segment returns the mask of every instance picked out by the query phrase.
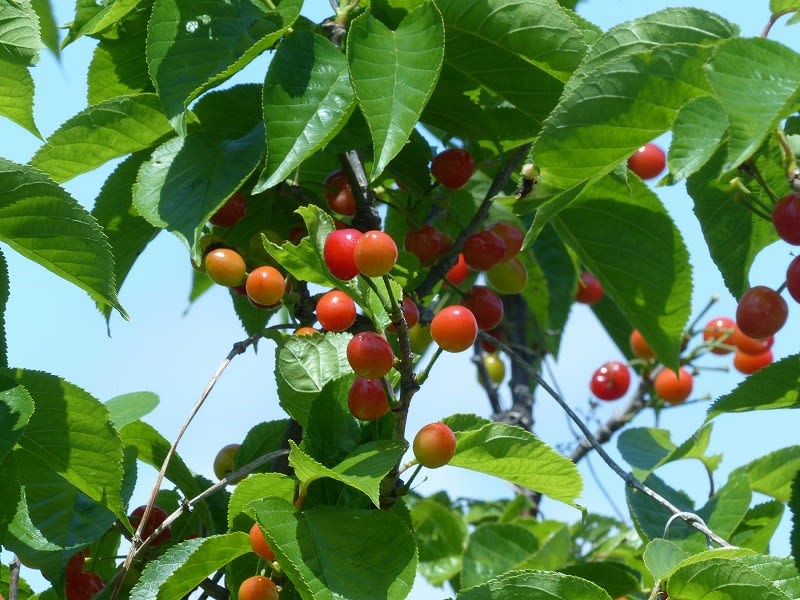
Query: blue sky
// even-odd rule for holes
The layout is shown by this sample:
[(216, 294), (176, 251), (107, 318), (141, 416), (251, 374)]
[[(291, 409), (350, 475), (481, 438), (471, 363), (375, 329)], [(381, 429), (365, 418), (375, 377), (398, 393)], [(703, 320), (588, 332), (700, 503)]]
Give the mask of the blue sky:
[[(244, 337), (225, 290), (213, 289), (189, 308), (188, 299), (191, 273), (187, 254), (176, 238), (162, 233), (141, 256), (121, 291), (121, 300), (131, 316), (130, 323), (113, 316), (109, 339), (104, 322), (87, 295), (3, 247), (11, 271), (11, 297), (6, 315), (10, 365), (55, 373), (80, 386), (102, 401), (123, 393), (146, 389), (158, 394), (162, 403), (147, 419), (167, 437), (172, 438), (197, 397), (234, 342)], [(216, 450), (227, 444), (240, 441), (252, 424), (284, 416), (277, 405), (273, 376), (272, 347), (263, 343), (258, 354), (250, 352), (233, 361), (178, 449), (191, 467), (210, 478)], [(67, 48), (60, 64), (45, 54), (33, 73), (36, 80), (36, 122), (45, 136), (53, 132), (62, 122), (86, 106), (85, 75), (93, 44), (84, 38)], [(725, 453), (717, 484), (734, 468), (765, 453), (795, 443), (797, 428), (789, 413), (776, 411), (719, 417), (716, 422), (711, 451)], [(620, 356), (585, 307), (576, 306), (562, 342), (561, 359), (552, 372), (568, 401), (582, 411), (588, 409), (588, 377), (599, 364)], [(489, 405), (471, 375), (464, 376), (466, 356), (445, 355), (412, 405), (408, 431), (457, 411), (489, 416)], [(691, 201), (681, 185), (656, 190), (682, 230), (695, 262), (694, 309), (699, 310), (713, 294), (721, 297), (709, 316), (732, 315), (736, 306), (712, 265), (691, 209)], [(512, 493), (506, 484), (447, 466), (424, 474), (417, 488), (424, 493), (446, 488), (451, 495), (492, 498)], [(649, 0), (588, 0), (579, 6), (580, 14), (604, 28), (679, 3)], [(735, 3), (716, 0), (694, 3), (740, 24), (744, 36), (758, 35), (769, 17), (767, 1)], [(0, 120), (0, 156), (26, 163), (40, 142), (10, 121)], [(543, 396), (536, 405), (537, 434), (554, 446), (572, 439), (560, 409)], [(775, 286), (783, 279), (790, 256), (790, 247), (778, 243), (763, 252), (754, 265), (754, 282)], [(673, 440), (682, 441), (701, 423), (707, 406), (697, 404), (664, 412), (659, 425), (673, 431)], [(664, 468), (663, 477), (690, 492), (701, 502), (708, 485), (699, 463)], [(74, 179), (65, 186), (81, 204), (90, 207), (103, 180), (112, 171), (110, 166)], [(796, 352), (800, 337), (800, 309), (791, 305), (788, 325), (778, 334), (774, 349), (777, 358)], [(732, 388), (742, 376), (708, 371), (696, 380), (696, 395), (714, 397)], [(583, 464), (586, 491), (579, 501), (594, 511), (611, 514), (611, 508)], [(591, 462), (617, 504), (625, 511), (622, 483), (594, 457)], [(547, 518), (579, 519), (579, 512), (550, 501), (542, 507)], [(797, 31), (779, 22), (770, 36), (797, 49)], [(441, 598), (446, 594), (419, 582), (411, 596), (416, 599)], [(774, 553), (788, 554), (788, 518), (775, 540)], [(142, 466), (137, 497), (142, 501), (155, 474)], [(260, 81), (267, 62), (262, 56), (246, 72), (252, 81)], [(55, 2), (59, 23), (72, 19), (66, 2)], [(592, 418), (605, 421), (618, 405), (603, 404)], [(653, 426), (653, 415), (645, 412), (634, 424)], [(306, 3), (327, 9), (327, 1)], [(614, 442), (608, 448), (616, 455)]]

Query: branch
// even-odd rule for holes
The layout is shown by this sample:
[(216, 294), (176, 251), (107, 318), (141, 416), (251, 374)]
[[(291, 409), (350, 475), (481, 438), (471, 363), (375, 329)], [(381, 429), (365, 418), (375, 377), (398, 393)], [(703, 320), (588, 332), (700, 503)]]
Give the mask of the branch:
[(361, 231), (377, 230), (381, 228), (381, 219), (375, 208), (375, 194), (369, 185), (369, 181), (364, 168), (363, 163), (355, 150), (349, 150), (340, 156), (340, 161), (356, 200), (356, 212), (352, 222), (353, 227)]
[(9, 566), (9, 580), (8, 589), (9, 596), (8, 600), (17, 600), (18, 595), (19, 583), (20, 562), (18, 557), (15, 555), (12, 559)]

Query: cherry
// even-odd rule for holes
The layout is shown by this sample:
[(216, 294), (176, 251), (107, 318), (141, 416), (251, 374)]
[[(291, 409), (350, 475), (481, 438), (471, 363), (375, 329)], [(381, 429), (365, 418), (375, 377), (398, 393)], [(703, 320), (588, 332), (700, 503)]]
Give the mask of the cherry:
[(226, 248), (219, 248), (209, 252), (205, 255), (204, 262), (205, 269), (210, 278), (217, 284), (229, 287), (233, 287), (239, 285), (245, 277), (246, 269), (246, 265), (244, 260), (239, 253), (232, 249)]
[(260, 557), (270, 562), (275, 561), (275, 555), (258, 523), (256, 521), (251, 527), (249, 534), (249, 539), (252, 550)]
[(437, 468), (449, 463), (455, 453), (457, 443), (454, 433), (448, 426), (441, 422), (436, 422), (423, 426), (417, 433), (412, 444), (413, 452), (418, 463), (427, 468)]
[(501, 262), (489, 269), (486, 273), (487, 280), (495, 289), (504, 294), (516, 294), (522, 292), (528, 280), (528, 274), (525, 266), (517, 257)]
[(473, 269), (483, 271), (487, 270), (499, 263), (504, 258), (506, 250), (505, 244), (502, 238), (495, 233), (489, 230), (482, 230), (468, 236), (464, 243), (463, 252), (466, 263)]
[[(400, 307), (406, 322), (407, 329), (410, 329), (418, 323), (420, 314), (416, 303), (409, 297), (404, 295), (401, 302)], [(396, 332), (396, 328), (394, 324), (390, 324), (387, 330), (391, 332)]]
[(789, 243), (795, 245), (800, 245), (800, 193), (794, 192), (781, 198), (773, 208), (772, 221), (777, 232), (780, 238)]
[(432, 261), (442, 253), (442, 240), (441, 233), (436, 229), (429, 225), (425, 224), (418, 228), (407, 231), (404, 240), (404, 246), (406, 250), (417, 256), (422, 265), (429, 265)]
[(441, 309), (433, 318), (430, 324), (430, 333), (433, 340), (444, 350), (450, 352), (460, 352), (469, 348), (476, 341), (478, 330), (478, 325), (474, 315), (466, 306), (452, 305)]
[(774, 342), (774, 336), (770, 336), (766, 338), (760, 339), (752, 338), (744, 335), (737, 327), (731, 339), (737, 350), (746, 354), (758, 355), (770, 349)]
[(355, 261), (355, 251), (357, 243), (363, 234), (358, 230), (350, 228), (333, 230), (326, 238), (323, 249), (323, 259), (327, 267), (334, 276), (342, 280), (350, 280), (358, 274), (359, 270)]
[(496, 384), (500, 384), (505, 377), (506, 370), (505, 365), (496, 353), (484, 353), (482, 359), (482, 361), (490, 380)]
[(356, 243), (354, 257), (355, 263), (360, 273), (370, 277), (380, 277), (389, 273), (396, 263), (398, 256), (398, 249), (393, 239), (387, 234), (381, 231), (368, 231), (361, 236)]
[(678, 374), (670, 369), (664, 368), (659, 371), (654, 378), (653, 383), (653, 387), (656, 394), (669, 404), (673, 405), (682, 403), (688, 398), (692, 391), (693, 387), (693, 376), (684, 368), (680, 366)]
[(631, 379), (630, 372), (627, 365), (619, 361), (608, 361), (600, 367), (594, 372), (590, 381), (590, 390), (597, 398), (607, 401), (615, 400), (621, 398), (627, 391), (629, 387)]
[(592, 305), (600, 301), (604, 296), (604, 290), (598, 279), (592, 274), (584, 270), (579, 278), (575, 301), (585, 304)]
[(222, 479), (224, 478), (233, 471), (233, 467), (234, 457), (240, 446), (239, 444), (228, 444), (219, 450), (213, 462), (213, 469), (217, 479)]
[(348, 406), (352, 415), (359, 420), (370, 421), (376, 420), (388, 413), (390, 409), (386, 393), (380, 379), (370, 379), (360, 376), (355, 378), (348, 393)]
[(489, 229), (500, 237), (505, 242), (505, 253), (502, 261), (507, 261), (514, 257), (520, 252), (524, 239), (525, 234), (518, 226), (511, 222), (507, 221), (498, 221), (490, 226)]
[(472, 287), (469, 292), (464, 304), (473, 314), (477, 323), (479, 331), (487, 331), (493, 329), (502, 322), (503, 314), (503, 304), (501, 298), (492, 290), (485, 286), (476, 285)]
[(627, 161), (628, 168), (642, 179), (651, 179), (656, 177), (664, 170), (666, 163), (666, 156), (663, 150), (657, 145), (653, 143), (648, 143), (638, 149)]
[(740, 373), (747, 374), (751, 374), (773, 362), (773, 354), (770, 349), (758, 354), (748, 354), (738, 349), (733, 360), (733, 365)]
[(455, 264), (450, 268), (445, 277), (446, 280), (451, 284), (457, 286), (461, 284), (467, 277), (469, 273), (469, 268), (464, 258), (463, 253), (459, 253)]
[(260, 305), (269, 306), (279, 303), (285, 292), (286, 286), (283, 275), (276, 269), (270, 266), (262, 266), (253, 270), (248, 276), (246, 282), (246, 292), (248, 297), (254, 302)]
[[(482, 337), (480, 341), (480, 344), (483, 350), (487, 353), (493, 353), (497, 352), (498, 348), (494, 343), (487, 339)], [(498, 340), (503, 341), (505, 340), (504, 330), (501, 325), (487, 332), (490, 335)]]
[(440, 246), (440, 253), (444, 254), (450, 251), (454, 246), (454, 240), (452, 236), (448, 232), (444, 231), (439, 231), (441, 241)]
[(105, 586), (103, 579), (95, 572), (79, 572), (71, 575), (68, 573), (65, 579), (65, 596), (67, 600), (89, 600), (96, 594), (102, 590)]
[(71, 556), (66, 566), (66, 575), (68, 578), (82, 572), (85, 563), (85, 559), (88, 555), (88, 548), (85, 548)]
[(629, 337), (629, 343), (631, 350), (635, 356), (647, 360), (655, 359), (655, 354), (638, 330), (633, 329)]
[(275, 583), (270, 579), (261, 575), (255, 575), (244, 580), (241, 584), (238, 591), (238, 596), (239, 600), (278, 600), (279, 596), (279, 590)]
[[(142, 530), (141, 536), (143, 540), (148, 538), (168, 517), (168, 513), (157, 505), (153, 505), (151, 509), (146, 523)], [(134, 529), (138, 529), (147, 506), (138, 506), (129, 516), (129, 520)], [(171, 528), (167, 525), (150, 544), (153, 547), (163, 543), (169, 539), (171, 535)]]
[(423, 325), (419, 323), (413, 327), (409, 328), (408, 333), (409, 343), (412, 351), (416, 354), (420, 355), (424, 353), (427, 349), (432, 340), (429, 327)]
[(800, 303), (800, 255), (794, 258), (790, 263), (787, 269), (786, 280), (786, 286), (791, 296), (795, 301)]
[(321, 332), (312, 327), (308, 326), (303, 326), (298, 328), (294, 331), (294, 335), (299, 336), (307, 336), (314, 335), (322, 333)]
[(734, 334), (736, 330), (736, 323), (731, 319), (727, 317), (716, 317), (707, 322), (703, 330), (703, 341), (708, 344), (712, 352), (719, 355), (725, 355), (732, 351), (730, 347), (735, 345), (734, 339)]
[(224, 227), (232, 227), (242, 219), (247, 211), (248, 205), (246, 197), (238, 191), (233, 193), (218, 210), (210, 217), (209, 222), (215, 226)]
[(394, 360), (394, 354), (388, 340), (374, 332), (364, 331), (356, 334), (348, 343), (346, 352), (348, 361), (352, 369), (360, 376), (372, 379), (382, 377), (387, 374), (392, 367)]
[(736, 313), (736, 323), (741, 332), (750, 337), (759, 339), (768, 337), (775, 334), (785, 324), (788, 313), (788, 307), (786, 302), (777, 292), (766, 286), (756, 286), (746, 291), (739, 300)]
[(464, 149), (456, 148), (450, 148), (438, 154), (433, 158), (431, 166), (431, 172), (434, 178), (441, 184), (450, 189), (459, 189), (468, 181), (474, 171), (475, 167), (474, 161), (470, 153)]
[(337, 169), (329, 174), (324, 181), (325, 194), (329, 207), (336, 213), (346, 216), (353, 216), (356, 212), (356, 201), (346, 175), (341, 169)]
[(292, 227), (289, 232), (287, 237), (290, 242), (295, 245), (298, 245), (302, 239), (308, 235), (307, 229), (303, 226), (299, 226)]
[(329, 331), (336, 332), (344, 331), (353, 325), (356, 319), (356, 307), (355, 303), (348, 295), (341, 291), (337, 290), (332, 290), (323, 295), (317, 302), (316, 307), (317, 318), (321, 326)]

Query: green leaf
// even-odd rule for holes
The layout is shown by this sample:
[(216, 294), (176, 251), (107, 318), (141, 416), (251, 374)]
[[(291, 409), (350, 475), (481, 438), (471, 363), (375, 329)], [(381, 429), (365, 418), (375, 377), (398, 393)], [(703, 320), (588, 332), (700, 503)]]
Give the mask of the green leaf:
[(282, 0), (275, 9), (270, 9), (266, 3), (243, 0), (233, 0), (221, 3), (216, 0), (154, 0), (147, 39), (147, 56), (148, 68), (170, 120), (181, 129), (182, 114), (190, 102), (204, 91), (228, 79), (278, 40), (297, 19), (302, 5), (302, 0)]
[(355, 106), (355, 97), (349, 77), (346, 58), (326, 39), (311, 32), (295, 32), (282, 42), (269, 65), (263, 89), (263, 108), (267, 147), (267, 162), (253, 191), (257, 192), (274, 186), (286, 178), (308, 157), (326, 145), (346, 124)]
[(23, 387), (17, 386), (0, 392), (0, 429), (3, 433), (0, 443), (0, 462), (11, 450), (21, 437), (35, 409), (34, 402), (27, 390)]
[(7, 60), (23, 65), (29, 65), (34, 63), (42, 46), (38, 18), (29, 0), (14, 0), (0, 5), (0, 50)]
[(113, 260), (108, 242), (96, 221), (65, 191), (35, 169), (0, 158), (0, 239), (21, 254), (84, 290), (99, 304), (113, 307), (125, 317), (125, 311), (118, 302), (113, 272)]
[(800, 1), (796, 0), (770, 0), (769, 5), (771, 13), (775, 16), (794, 11), (800, 10)]
[[(260, 423), (251, 428), (234, 456), (233, 467), (235, 471), (265, 454), (272, 452), (284, 447), (284, 440), (287, 436), (290, 425), (290, 419), (283, 419), (274, 421)], [(262, 466), (253, 472), (274, 471), (275, 460)]]
[(386, 166), (402, 149), (415, 127), (436, 83), (444, 55), (444, 27), (441, 15), (432, 2), (426, 2), (408, 14), (395, 30), (391, 30), (367, 11), (350, 24), (347, 41), (347, 56), (353, 88), (372, 135), (374, 148), (374, 159), (369, 180), (374, 180), (382, 173)]
[(675, 543), (666, 539), (656, 538), (647, 543), (643, 556), (643, 562), (654, 579), (660, 579), (666, 576), (670, 572), (683, 560), (690, 555)]
[(119, 430), (126, 425), (135, 421), (148, 414), (158, 406), (159, 402), (159, 398), (157, 394), (147, 391), (140, 391), (123, 394), (112, 398), (105, 402), (106, 407), (109, 411), (111, 421), (117, 430)]
[(293, 501), (295, 484), (294, 480), (286, 475), (278, 473), (257, 473), (249, 476), (237, 484), (230, 498), (227, 515), (228, 527), (232, 528), (237, 518), (245, 512), (249, 504), (267, 497), (279, 497), (289, 502)]
[(800, 468), (800, 446), (790, 446), (772, 452), (756, 459), (732, 472), (730, 477), (740, 473), (744, 474), (747, 478), (753, 491), (759, 492), (783, 502), (789, 502), (791, 493), (791, 482), (795, 474)]
[(119, 39), (101, 39), (94, 50), (87, 78), (89, 104), (94, 105), (118, 96), (125, 96), (156, 91), (149, 77), (145, 56), (146, 30), (143, 23), (140, 31), (128, 32), (126, 36)]
[(711, 159), (726, 137), (728, 126), (728, 118), (721, 104), (713, 97), (705, 96), (690, 101), (679, 112), (673, 126), (672, 142), (668, 152), (669, 182), (674, 183), (695, 173)]
[[(79, 388), (55, 376), (35, 371), (18, 370), (6, 373), (15, 383), (26, 388), (35, 404), (35, 409), (19, 441), (19, 455), (27, 461), (58, 476), (82, 492), (90, 499), (120, 518), (125, 519), (125, 509), (121, 500), (123, 445), (112, 425), (108, 411), (103, 404)], [(62, 425), (54, 428), (54, 423)]]
[(179, 600), (189, 594), (198, 584), (236, 558), (252, 551), (248, 536), (240, 531), (226, 534), (188, 540), (168, 549), (160, 556), (148, 562), (130, 596), (131, 600)]
[(58, 26), (55, 20), (52, 9), (50, 0), (31, 0), (31, 5), (37, 15), (41, 32), (41, 42), (58, 58), (60, 54), (60, 50)]
[(94, 0), (77, 0), (75, 16), (63, 44), (65, 46), (82, 36), (96, 34), (111, 27), (124, 18), (141, 4), (144, 0), (117, 0), (107, 3), (103, 2), (98, 3)]
[(528, 562), (538, 549), (539, 545), (537, 538), (525, 528), (514, 524), (487, 523), (479, 526), (470, 535), (463, 557), (463, 570), (460, 577), (461, 588), (468, 588), (485, 582), (507, 572), (532, 567)]
[(593, 582), (602, 588), (612, 597), (616, 598), (628, 594), (632, 594), (640, 590), (642, 586), (639, 574), (632, 568), (618, 562), (602, 561), (579, 563), (566, 567), (562, 572)]
[(449, 464), (495, 476), (530, 489), (534, 489), (553, 499), (572, 504), (582, 490), (582, 481), (574, 464), (567, 458), (557, 452), (529, 432), (517, 427), (476, 418), (468, 429), (462, 429), (463, 424), (462, 417), (455, 416), (444, 420), (454, 431), (457, 441), (456, 453)]
[(587, 188), (581, 196), (552, 221), (562, 240), (575, 250), (583, 265), (599, 279), (607, 295), (614, 301), (633, 327), (640, 331), (663, 364), (677, 370), (683, 331), (690, 314), (692, 290), (691, 266), (687, 249), (679, 231), (655, 194), (637, 178), (631, 178), (627, 185), (610, 176)]
[(256, 168), (260, 160), (263, 146), (263, 126), (259, 109), (260, 90), (257, 85), (248, 84), (209, 94), (198, 102), (195, 111), (202, 125), (197, 129), (191, 128), (186, 136), (172, 138), (154, 150), (149, 160), (143, 163), (133, 189), (133, 206), (152, 225), (172, 231), (190, 248), (196, 246), (202, 227), (214, 213), (242, 184)]
[(0, 368), (4, 368), (8, 367), (8, 354), (5, 317), (7, 304), (9, 299), (9, 279), (8, 266), (4, 254), (0, 250)]
[(27, 130), (39, 138), (43, 137), (34, 123), (33, 106), (35, 89), (33, 79), (28, 68), (23, 65), (16, 64), (4, 58), (0, 58), (0, 116), (4, 116)]
[(795, 564), (796, 568), (800, 569), (800, 471), (793, 478), (791, 490), (791, 497), (788, 504), (792, 517), (792, 527), (790, 537), (790, 541), (792, 554), (795, 558)]
[(413, 527), (419, 551), (419, 572), (431, 585), (440, 586), (456, 576), (462, 570), (462, 556), (467, 535), (467, 525), (461, 513), (431, 499), (424, 499), (412, 505), (411, 512)]
[(8, 533), (9, 525), (12, 524), (15, 518), (21, 495), (23, 491), (20, 486), (17, 467), (13, 455), (9, 455), (0, 461), (0, 536), (4, 541), (4, 545), (8, 545)]
[(774, 500), (757, 505), (750, 509), (729, 540), (732, 545), (751, 549), (757, 552), (765, 553), (769, 551), (771, 540), (781, 522), (785, 506), (783, 502)]
[[(707, 68), (707, 75), (717, 98), (727, 113), (729, 122), (728, 155), (722, 170), (726, 171), (735, 168), (750, 157), (770, 133), (774, 131), (780, 120), (793, 111), (800, 96), (800, 82), (797, 77), (798, 54), (780, 43), (762, 38), (735, 38), (720, 43), (716, 48)], [(765, 73), (764, 64), (770, 65), (769, 71)]]
[(290, 440), (289, 464), (294, 468), (296, 477), (300, 480), (300, 497), (304, 496), (309, 485), (318, 479), (326, 477), (333, 479), (360, 491), (367, 495), (376, 507), (380, 507), (380, 483), (401, 458), (406, 448), (403, 442), (387, 440), (377, 440), (359, 446), (333, 468), (328, 468), (317, 462), (301, 450)]
[(770, 410), (786, 408), (795, 408), (800, 406), (800, 355), (795, 354), (782, 359), (764, 368), (749, 376), (738, 385), (733, 391), (717, 399), (709, 409), (706, 421), (724, 413), (748, 412), (754, 410)]
[(348, 394), (355, 376), (344, 376), (327, 383), (312, 403), (310, 412), (304, 428), (301, 449), (314, 459), (327, 466), (331, 467), (341, 461), (358, 446), (361, 433), (361, 428), (351, 413), (348, 406)]
[(376, 598), (399, 600), (407, 597), (413, 584), (417, 566), (416, 545), (408, 525), (396, 514), (390, 511), (319, 507), (297, 512), (289, 502), (274, 498), (267, 498), (252, 505), (283, 571), (294, 585), (301, 597), (328, 600), (343, 598), (350, 600), (370, 600)]
[(601, 588), (595, 584), (580, 578), (555, 572), (537, 571), (515, 571), (510, 572), (488, 582), (463, 591), (457, 595), (456, 600), (570, 600), (574, 599), (589, 600), (610, 600), (610, 596)]
[(31, 165), (47, 173), (57, 182), (64, 182), (82, 173), (90, 171), (115, 158), (150, 147), (173, 132), (164, 115), (158, 96), (146, 93), (114, 98), (85, 109), (62, 124), (37, 151), (31, 160)]

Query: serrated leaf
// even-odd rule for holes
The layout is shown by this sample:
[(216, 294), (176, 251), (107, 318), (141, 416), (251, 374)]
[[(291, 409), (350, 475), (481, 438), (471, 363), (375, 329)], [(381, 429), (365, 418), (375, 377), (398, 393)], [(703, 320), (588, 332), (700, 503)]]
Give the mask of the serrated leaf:
[(35, 87), (33, 79), (27, 66), (16, 64), (4, 58), (0, 58), (0, 116), (4, 116), (27, 130), (39, 138), (43, 137), (34, 123), (33, 107)]
[(248, 536), (240, 531), (231, 533), (188, 540), (168, 549), (160, 556), (148, 562), (130, 596), (131, 600), (179, 600), (187, 595), (200, 583), (209, 576), (239, 556), (252, 551)]
[(159, 398), (157, 394), (147, 391), (141, 391), (128, 393), (116, 396), (106, 401), (105, 405), (109, 412), (110, 418), (116, 429), (119, 430), (126, 425), (139, 419), (147, 415), (159, 405)]
[(117, 300), (113, 268), (113, 260), (108, 242), (96, 221), (64, 190), (34, 168), (13, 163), (0, 157), (0, 239), (24, 256), (84, 290), (99, 304), (112, 306), (125, 318), (126, 313)]
[(795, 474), (800, 468), (800, 446), (791, 446), (768, 453), (733, 471), (730, 476), (741, 473), (746, 476), (753, 491), (759, 492), (783, 502), (789, 502), (791, 493), (791, 482)]
[(612, 597), (616, 598), (639, 591), (642, 586), (639, 574), (632, 568), (622, 563), (609, 560), (602, 560), (575, 564), (564, 568), (562, 572), (590, 581), (602, 588)]
[(748, 412), (754, 410), (771, 410), (787, 408), (795, 408), (800, 406), (800, 355), (795, 354), (784, 358), (764, 368), (749, 376), (738, 385), (733, 391), (717, 399), (709, 409), (706, 419), (708, 421), (721, 414), (725, 413)]
[(728, 118), (722, 105), (712, 96), (705, 96), (690, 101), (679, 111), (673, 126), (672, 142), (668, 151), (669, 182), (673, 183), (686, 178), (698, 171), (703, 165), (709, 161), (725, 139), (728, 127)]
[(5, 318), (7, 305), (9, 298), (9, 275), (7, 262), (4, 254), (0, 250), (0, 368), (4, 368), (8, 367), (8, 352), (6, 332), (6, 322)]
[(297, 512), (289, 502), (274, 498), (268, 498), (252, 506), (283, 571), (294, 585), (301, 597), (322, 600), (345, 598), (349, 600), (370, 600), (376, 598), (391, 600), (401, 600), (409, 595), (415, 576), (417, 563), (416, 548), (410, 527), (396, 514), (388, 511), (320, 507)]
[(284, 179), (309, 156), (327, 144), (346, 124), (356, 105), (345, 56), (326, 39), (311, 32), (295, 32), (282, 42), (269, 65), (263, 89), (263, 108), (267, 147), (267, 159), (266, 164), (253, 191), (257, 192), (274, 186)]
[(487, 523), (479, 526), (471, 533), (463, 557), (463, 568), (459, 580), (462, 588), (469, 588), (508, 572), (531, 567), (525, 562), (534, 555), (539, 546), (537, 538), (525, 528), (514, 524)]
[(115, 158), (150, 147), (160, 140), (173, 133), (164, 115), (159, 98), (154, 94), (145, 93), (114, 98), (85, 109), (62, 124), (35, 153), (30, 164), (47, 173), (57, 182), (64, 182), (82, 173), (90, 171)]
[(361, 429), (348, 407), (348, 394), (355, 376), (349, 375), (333, 380), (326, 384), (312, 403), (310, 412), (304, 428), (301, 449), (315, 459), (330, 468), (342, 460), (359, 445)]
[(3, 433), (0, 443), (0, 463), (12, 449), (22, 435), (35, 409), (34, 402), (27, 390), (21, 385), (0, 391), (0, 429)]
[(453, 429), (457, 440), (456, 452), (449, 464), (495, 476), (527, 488), (536, 490), (553, 499), (572, 504), (582, 490), (582, 480), (574, 464), (568, 459), (551, 448), (531, 433), (515, 426), (478, 419), (467, 429), (461, 429), (462, 419), (449, 417), (443, 421)]
[[(691, 268), (688, 251), (679, 231), (658, 198), (643, 182), (633, 178), (626, 185), (613, 177), (609, 176), (586, 189), (582, 195), (553, 220), (554, 227), (564, 241), (575, 250), (583, 265), (599, 279), (607, 295), (614, 301), (633, 327), (640, 331), (663, 364), (677, 370), (683, 331), (690, 315), (692, 288)], [(641, 256), (648, 256), (648, 261), (642, 261)]]
[[(112, 425), (108, 412), (104, 405), (81, 389), (55, 376), (45, 373), (20, 369), (5, 374), (17, 384), (24, 386), (34, 401), (35, 409), (18, 443), (21, 457), (63, 479), (100, 506), (104, 507), (119, 518), (125, 519), (125, 509), (121, 500), (123, 445)], [(54, 428), (53, 423), (61, 423), (62, 427)]]
[[(726, 171), (736, 167), (751, 156), (770, 133), (774, 131), (779, 121), (793, 111), (800, 92), (800, 82), (797, 76), (798, 54), (780, 43), (762, 38), (737, 38), (723, 41), (716, 48), (707, 67), (707, 75), (718, 100), (724, 108), (729, 120), (728, 155), (722, 170)], [(764, 69), (765, 63), (770, 66), (767, 73)]]
[(375, 156), (369, 180), (375, 180), (404, 146), (415, 127), (424, 107), (433, 91), (444, 56), (444, 27), (441, 15), (432, 2), (426, 2), (405, 16), (395, 31), (391, 30), (367, 11), (350, 24), (347, 41), (347, 56), (353, 88), (372, 135)]
[(52, 8), (50, 4), (50, 0), (31, 0), (31, 5), (38, 17), (42, 43), (52, 52), (55, 57), (60, 57), (59, 37), (58, 26), (55, 21)]
[(411, 516), (419, 553), (419, 571), (431, 585), (440, 586), (457, 575), (462, 570), (462, 554), (467, 535), (467, 525), (461, 513), (431, 499), (423, 499), (411, 507)]
[(782, 520), (785, 506), (783, 502), (773, 500), (755, 506), (749, 510), (729, 540), (732, 545), (751, 549), (757, 552), (765, 553), (769, 551), (771, 540)]
[[(284, 439), (289, 435), (290, 423), (289, 418), (257, 424), (249, 430), (234, 457), (233, 469), (237, 470), (259, 457), (284, 447)], [(253, 472), (271, 471), (276, 470), (273, 463), (266, 463)]]
[(35, 62), (39, 51), (42, 47), (38, 17), (29, 0), (22, 0), (11, 2), (5, 2), (0, 8), (0, 49), (8, 60), (21, 65), (29, 65)]
[(646, 547), (643, 554), (643, 560), (648, 570), (654, 579), (660, 579), (667, 575), (676, 566), (690, 554), (679, 546), (680, 545), (666, 539), (656, 538), (647, 543)]
[(258, 473), (249, 476), (237, 484), (231, 496), (228, 506), (227, 518), (229, 529), (233, 526), (235, 519), (244, 513), (249, 504), (267, 497), (279, 497), (289, 502), (293, 500), (295, 485), (294, 480), (288, 476), (280, 473)]
[(144, 0), (116, 0), (112, 2), (97, 2), (93, 0), (77, 0), (74, 19), (70, 26), (68, 33), (62, 45), (65, 46), (82, 36), (98, 33), (114, 25), (134, 10)]
[(264, 3), (247, 0), (233, 0), (221, 3), (216, 0), (154, 0), (147, 37), (147, 59), (149, 71), (170, 120), (181, 129), (182, 115), (189, 103), (204, 91), (228, 79), (279, 39), (298, 17), (302, 4), (302, 0), (283, 0), (272, 10)]
[(118, 96), (134, 95), (140, 93), (154, 92), (155, 88), (150, 80), (144, 55), (146, 36), (146, 31), (143, 27), (140, 32), (130, 33), (119, 39), (101, 39), (94, 50), (87, 77), (88, 92), (87, 90), (88, 104), (93, 105)]
[(187, 135), (172, 138), (154, 150), (150, 158), (142, 164), (133, 189), (133, 206), (151, 225), (171, 231), (190, 248), (196, 247), (202, 227), (220, 206), (234, 193), (256, 168), (261, 158), (264, 132), (259, 109), (260, 89), (251, 83), (206, 95), (194, 109), (201, 122), (200, 128), (191, 128)]
[(574, 599), (589, 600), (610, 600), (610, 596), (601, 588), (595, 584), (577, 577), (560, 573), (543, 571), (512, 571), (483, 584), (462, 591), (456, 596), (456, 600), (570, 600)]
[(376, 507), (380, 507), (380, 483), (401, 458), (406, 448), (403, 442), (389, 440), (380, 440), (360, 445), (339, 463), (330, 469), (319, 463), (301, 450), (290, 440), (289, 464), (294, 468), (296, 477), (300, 480), (300, 497), (304, 496), (308, 486), (316, 480), (325, 477), (333, 479), (360, 491), (367, 495)]

